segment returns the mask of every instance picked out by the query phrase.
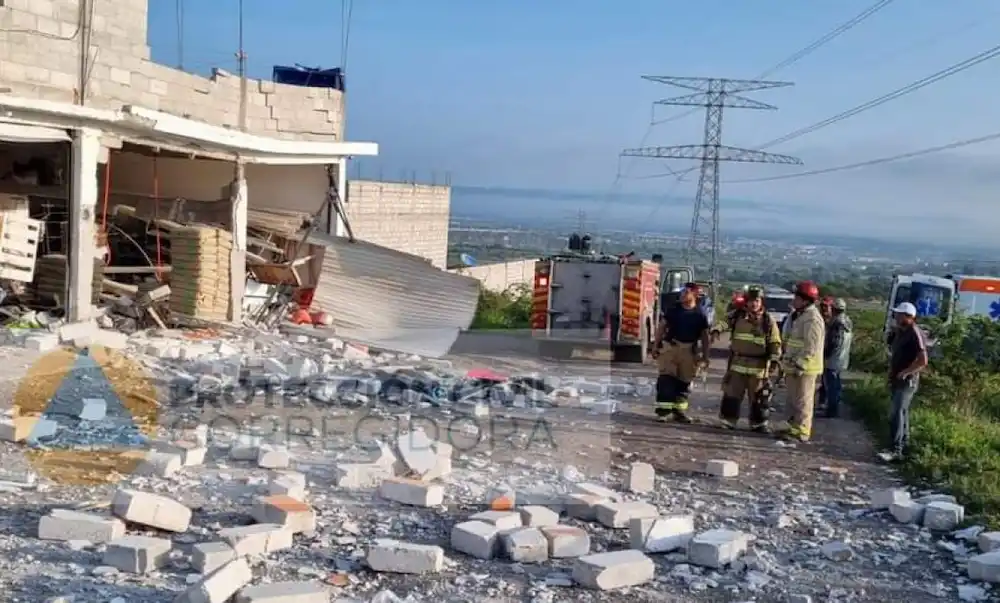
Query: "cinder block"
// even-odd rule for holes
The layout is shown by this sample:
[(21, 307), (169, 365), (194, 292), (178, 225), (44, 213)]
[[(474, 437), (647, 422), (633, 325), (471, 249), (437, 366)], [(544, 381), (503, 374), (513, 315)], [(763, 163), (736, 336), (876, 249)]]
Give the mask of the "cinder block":
[(235, 550), (225, 542), (209, 542), (196, 544), (192, 548), (192, 564), (201, 574), (209, 574), (235, 558), (236, 556)]
[(658, 514), (657, 508), (651, 504), (639, 501), (630, 501), (628, 502), (605, 502), (596, 506), (596, 517), (599, 523), (609, 528), (626, 528), (632, 519), (639, 518), (655, 518)]
[(329, 603), (331, 594), (325, 586), (315, 582), (278, 582), (245, 587), (238, 592), (235, 603)]
[(559, 514), (547, 507), (534, 505), (527, 505), (519, 509), (523, 525), (533, 527), (556, 526), (559, 521)]
[(259, 467), (270, 469), (283, 469), (289, 467), (291, 463), (291, 455), (287, 447), (281, 446), (263, 445), (258, 449), (257, 463)]
[(257, 499), (252, 511), (252, 515), (255, 520), (263, 524), (277, 524), (285, 527), (293, 533), (311, 532), (316, 529), (316, 515), (311, 506), (302, 501), (286, 495), (271, 495)]
[(169, 442), (155, 442), (153, 445), (154, 450), (165, 454), (178, 456), (182, 466), (197, 466), (203, 464), (207, 453), (207, 447), (196, 442), (183, 440)]
[(413, 544), (390, 539), (378, 539), (368, 550), (366, 561), (371, 569), (378, 572), (389, 572), (411, 574), (435, 573), (443, 570), (444, 558), (444, 552), (442, 548), (437, 546)]
[(113, 517), (105, 517), (94, 514), (61, 509), (57, 509), (40, 519), (38, 529), (38, 538), (45, 540), (69, 541), (73, 540), (88, 541), (94, 543), (105, 543), (124, 537), (126, 533), (126, 526), (121, 520)]
[(286, 495), (301, 500), (305, 500), (307, 493), (306, 489), (307, 483), (306, 476), (300, 473), (292, 471), (281, 471), (273, 474), (268, 484), (268, 492), (273, 495), (280, 494)]
[(428, 483), (423, 481), (396, 477), (384, 479), (379, 488), (380, 495), (384, 498), (408, 505), (424, 507), (440, 506), (444, 502), (444, 488), (441, 484)]
[(164, 477), (169, 477), (177, 473), (183, 465), (183, 456), (165, 452), (153, 451), (146, 454), (145, 458), (141, 464), (137, 467), (135, 473), (138, 475)]
[(604, 591), (640, 585), (653, 580), (655, 569), (652, 560), (641, 552), (636, 550), (621, 550), (617, 551), (588, 555), (580, 558), (575, 562), (572, 573), (574, 581), (587, 588)]
[(171, 541), (167, 539), (134, 535), (125, 537), (109, 542), (103, 557), (103, 564), (114, 567), (122, 571), (135, 574), (144, 574), (158, 569), (163, 566), (167, 559), (172, 546)]
[(507, 530), (517, 528), (523, 525), (521, 516), (519, 512), (509, 511), (494, 511), (490, 510), (474, 514), (470, 517), (470, 521), (478, 521), (487, 523), (495, 526), (501, 530)]
[(567, 558), (578, 557), (589, 554), (591, 545), (589, 534), (585, 530), (572, 526), (554, 526), (539, 528), (548, 541), (549, 545), (549, 557), (554, 558)]
[(293, 543), (293, 535), (292, 531), (279, 524), (256, 524), (256, 525), (225, 528), (218, 532), (219, 538), (233, 548), (237, 556), (252, 555), (261, 555), (286, 549), (291, 547)]
[(214, 572), (204, 577), (175, 599), (173, 603), (224, 603), (234, 596), (239, 590), (253, 580), (253, 573), (246, 559), (241, 557), (229, 562), (219, 568)]
[(394, 476), (393, 467), (377, 463), (354, 463), (352, 464), (339, 464), (335, 470), (335, 482), (337, 486), (350, 489), (364, 489), (377, 487), (383, 480)]
[(112, 511), (114, 515), (126, 521), (173, 532), (183, 532), (188, 529), (192, 514), (191, 510), (179, 502), (164, 496), (132, 490), (118, 490), (115, 494), (112, 501)]
[(501, 530), (494, 525), (486, 522), (473, 520), (460, 523), (454, 526), (451, 533), (451, 547), (455, 550), (480, 559), (492, 559), (496, 554), (498, 546), (498, 537)]

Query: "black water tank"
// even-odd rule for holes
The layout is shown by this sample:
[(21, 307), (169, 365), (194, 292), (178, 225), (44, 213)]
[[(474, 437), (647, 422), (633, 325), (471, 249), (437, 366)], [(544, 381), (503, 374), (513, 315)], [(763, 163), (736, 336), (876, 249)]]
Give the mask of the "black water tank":
[(570, 251), (581, 251), (581, 239), (580, 234), (574, 233), (570, 235), (568, 242), (568, 247)]

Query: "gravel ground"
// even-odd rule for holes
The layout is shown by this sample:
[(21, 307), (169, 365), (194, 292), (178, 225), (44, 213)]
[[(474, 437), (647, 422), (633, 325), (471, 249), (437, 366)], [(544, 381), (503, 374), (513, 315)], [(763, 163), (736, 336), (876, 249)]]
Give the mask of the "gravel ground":
[[(334, 601), (397, 601), (797, 601), (842, 601), (903, 602), (984, 600), (993, 595), (986, 585), (967, 581), (963, 564), (975, 547), (951, 536), (897, 523), (886, 513), (869, 511), (869, 492), (899, 485), (890, 469), (874, 464), (871, 443), (859, 425), (849, 420), (818, 420), (815, 442), (789, 447), (747, 432), (726, 432), (713, 427), (724, 360), (716, 357), (707, 383), (697, 386), (692, 399), (697, 425), (662, 425), (652, 421), (651, 367), (615, 366), (596, 360), (555, 361), (538, 358), (529, 342), (515, 334), (464, 336), (450, 359), (456, 372), (485, 367), (514, 376), (532, 374), (575, 384), (584, 398), (555, 398), (555, 405), (518, 402), (493, 406), (490, 417), (472, 419), (449, 404), (430, 404), (417, 398), (390, 403), (318, 403), (299, 393), (270, 406), (261, 397), (239, 407), (166, 403), (166, 388), (159, 389), (161, 427), (193, 422), (224, 426), (273, 425), (292, 450), (294, 468), (309, 477), (309, 500), (320, 518), (316, 532), (296, 536), (295, 547), (254, 560), (255, 581), (314, 580), (328, 584)], [(115, 483), (75, 485), (49, 479), (45, 469), (34, 488), (0, 483), (0, 587), (9, 601), (40, 602), (75, 595), (74, 602), (169, 602), (199, 577), (187, 558), (191, 545), (212, 540), (218, 528), (253, 523), (249, 511), (269, 475), (255, 463), (230, 459), (222, 433), (216, 433), (206, 462), (166, 478), (125, 476)], [(692, 514), (698, 531), (725, 527), (751, 534), (750, 554), (742, 561), (719, 571), (688, 565), (685, 553), (651, 554), (657, 573), (652, 582), (619, 591), (595, 592), (571, 585), (572, 559), (533, 564), (476, 560), (449, 549), (451, 526), (485, 507), (487, 491), (503, 483), (516, 489), (519, 497), (551, 501), (585, 479), (620, 491), (631, 462), (649, 462), (657, 471), (655, 491), (625, 498), (651, 502), (663, 513)], [(128, 533), (167, 536), (175, 542), (170, 563), (159, 571), (138, 577), (102, 565), (103, 544), (37, 540), (38, 519), (53, 508), (81, 508), (103, 513), (118, 486), (170, 495), (195, 510), (190, 530), (171, 536), (131, 524)], [(455, 445), (454, 471), (446, 477), (446, 504), (432, 508), (407, 507), (380, 499), (372, 491), (340, 488), (333, 483), (336, 464), (364, 457), (363, 442), (374, 436), (388, 437), (412, 424)], [(447, 564), (441, 573), (412, 576), (372, 572), (363, 565), (367, 545), (377, 536), (440, 546), (446, 550)], [(15, 347), (0, 349), (0, 394), (9, 407), (24, 395), (16, 388), (39, 355)], [(1, 443), (0, 479), (15, 482), (40, 465), (27, 454), (26, 444)], [(628, 532), (572, 519), (561, 520), (589, 531), (594, 553), (628, 548)], [(738, 462), (739, 476), (719, 479), (701, 473), (710, 458)], [(144, 355), (141, 341), (127, 354), (163, 384), (163, 362)], [(852, 549), (851, 559), (838, 562), (823, 556), (821, 546), (838, 540)], [(194, 375), (219, 373), (193, 362), (171, 361)], [(614, 414), (594, 402), (606, 394), (618, 402)], [(413, 358), (395, 358), (386, 364), (413, 367), (427, 363)], [(302, 342), (296, 353), (307, 354), (319, 344)]]

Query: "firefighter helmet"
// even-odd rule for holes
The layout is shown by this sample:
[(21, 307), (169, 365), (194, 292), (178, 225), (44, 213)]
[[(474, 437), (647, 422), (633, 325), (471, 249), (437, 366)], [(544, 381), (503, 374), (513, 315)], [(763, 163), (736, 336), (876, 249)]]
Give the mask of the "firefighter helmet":
[(815, 283), (811, 281), (802, 281), (796, 285), (794, 294), (811, 301), (816, 301), (819, 297), (819, 290)]
[(746, 300), (743, 294), (739, 293), (734, 293), (732, 297), (731, 303), (734, 308), (742, 308), (745, 304)]

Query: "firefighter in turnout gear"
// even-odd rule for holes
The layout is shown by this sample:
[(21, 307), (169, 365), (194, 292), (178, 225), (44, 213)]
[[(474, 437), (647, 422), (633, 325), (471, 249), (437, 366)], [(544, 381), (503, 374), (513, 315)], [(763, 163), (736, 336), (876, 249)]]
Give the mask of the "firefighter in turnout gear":
[(699, 368), (706, 371), (708, 363), (707, 356), (710, 346), (710, 326), (706, 315), (698, 305), (699, 285), (689, 282), (682, 291), (679, 304), (665, 311), (658, 327), (653, 348), (658, 370), (655, 411), (660, 421), (666, 421), (671, 418), (681, 423), (692, 423), (687, 414), (691, 382), (696, 378)]
[(764, 433), (769, 433), (768, 420), (771, 394), (777, 374), (781, 352), (781, 336), (777, 325), (766, 311), (761, 289), (754, 287), (747, 290), (745, 307), (736, 312), (731, 321), (730, 361), (723, 383), (723, 395), (720, 412), (723, 426), (733, 430), (739, 422), (743, 396), (748, 396), (750, 403), (750, 425), (752, 430)]
[(788, 420), (788, 429), (779, 433), (782, 438), (805, 442), (811, 437), (817, 380), (823, 372), (824, 364), (825, 322), (817, 303), (819, 296), (818, 287), (809, 280), (797, 285), (793, 302), (794, 310), (788, 318), (791, 323), (786, 340), (785, 352), (782, 363), (786, 375), (785, 379), (790, 416)]

